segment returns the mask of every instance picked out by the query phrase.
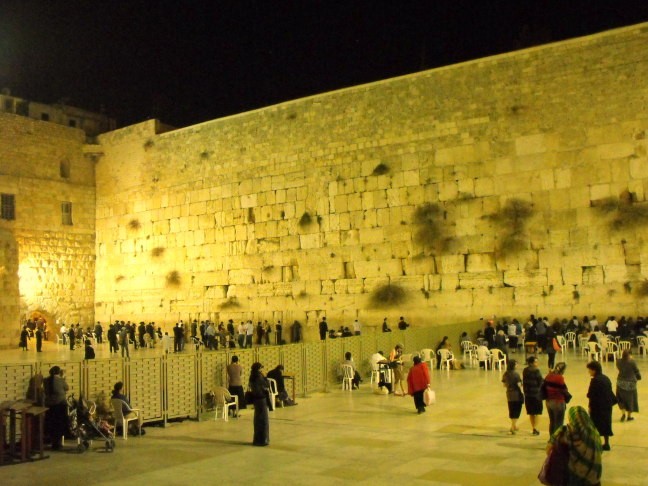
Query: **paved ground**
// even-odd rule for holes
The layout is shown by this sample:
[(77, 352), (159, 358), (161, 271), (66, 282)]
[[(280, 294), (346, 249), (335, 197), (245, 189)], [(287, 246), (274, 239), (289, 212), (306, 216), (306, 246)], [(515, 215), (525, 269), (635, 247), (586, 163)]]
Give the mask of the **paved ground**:
[[(253, 411), (244, 411), (239, 419), (224, 422), (205, 415), (204, 420), (169, 424), (166, 428), (148, 427), (146, 436), (118, 440), (113, 454), (102, 453), (97, 443), (91, 451), (79, 456), (70, 448), (43, 461), (0, 468), (0, 485), (106, 485), (269, 484), (340, 485), (344, 484), (471, 485), (537, 485), (536, 477), (544, 458), (548, 421), (545, 412), (539, 437), (532, 436), (528, 421), (523, 414), (519, 435), (509, 437), (506, 401), (498, 371), (468, 370), (432, 373), (438, 401), (425, 415), (415, 414), (411, 397), (379, 396), (372, 394), (366, 384), (358, 391), (344, 393), (340, 390), (299, 399), (299, 406), (276, 410), (271, 416), (271, 446), (266, 448), (251, 447)], [(641, 414), (631, 423), (619, 423), (620, 413), (615, 409), (612, 451), (604, 454), (604, 486), (648, 484), (648, 423)], [(573, 404), (586, 405), (586, 391), (589, 379), (582, 358), (568, 351), (566, 380), (574, 398)], [(648, 389), (640, 382), (640, 409), (648, 408)], [(648, 359), (637, 358), (640, 368), (648, 381)], [(605, 371), (615, 383), (616, 375), (611, 364), (605, 364)], [(15, 360), (5, 353), (2, 360)]]

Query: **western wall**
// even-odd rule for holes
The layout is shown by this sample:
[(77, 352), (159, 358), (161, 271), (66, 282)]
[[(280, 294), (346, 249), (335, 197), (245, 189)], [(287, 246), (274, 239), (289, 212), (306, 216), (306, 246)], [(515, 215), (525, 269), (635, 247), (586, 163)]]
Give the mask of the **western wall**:
[(100, 135), (103, 154), (96, 164), (96, 252), (95, 315), (97, 319), (144, 319), (169, 324), (179, 319), (298, 319), (312, 331), (323, 314), (337, 327), (358, 318), (366, 325), (379, 325), (385, 315), (394, 326), (400, 314), (415, 325), (460, 322), (492, 314), (502, 316), (637, 315), (648, 310), (648, 212), (645, 194), (648, 190), (648, 24), (639, 25), (328, 93), (163, 133), (154, 120)]

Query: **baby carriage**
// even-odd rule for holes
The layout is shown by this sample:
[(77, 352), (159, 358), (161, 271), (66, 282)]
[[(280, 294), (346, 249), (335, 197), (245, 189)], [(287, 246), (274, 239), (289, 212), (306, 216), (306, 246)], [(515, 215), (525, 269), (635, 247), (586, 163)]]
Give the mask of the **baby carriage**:
[(68, 399), (70, 431), (77, 437), (77, 452), (82, 453), (88, 450), (93, 440), (103, 440), (106, 452), (112, 452), (115, 447), (115, 442), (112, 427), (104, 420), (99, 421), (93, 418), (95, 412), (96, 406), (94, 402), (84, 399), (81, 394), (77, 400), (72, 394)]

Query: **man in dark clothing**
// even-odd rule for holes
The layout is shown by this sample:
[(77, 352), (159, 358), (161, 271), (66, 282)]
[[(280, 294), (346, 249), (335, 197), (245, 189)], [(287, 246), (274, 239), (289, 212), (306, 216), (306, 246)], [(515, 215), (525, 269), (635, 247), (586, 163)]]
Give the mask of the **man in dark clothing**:
[(90, 341), (86, 339), (85, 344), (85, 352), (84, 359), (86, 360), (91, 359), (95, 359), (95, 352), (91, 345)]
[(276, 337), (276, 344), (278, 345), (282, 345), (282, 326), (281, 321), (277, 321), (277, 324), (275, 325)]
[(146, 333), (146, 328), (144, 323), (143, 321), (139, 323), (138, 330), (139, 343), (141, 348), (145, 348), (146, 347), (146, 343), (144, 337)]
[(74, 350), (75, 340), (75, 331), (73, 327), (71, 326), (69, 331), (68, 332), (68, 337), (70, 348), (70, 350)]
[(328, 325), (326, 321), (326, 317), (323, 317), (321, 322), (319, 324), (319, 330), (320, 338), (321, 340), (325, 340), (328, 332)]
[(36, 339), (36, 348), (37, 352), (42, 352), (42, 342), (43, 332), (40, 326), (36, 329), (35, 335)]
[(408, 322), (407, 324), (406, 322), (402, 316), (401, 315), (398, 325), (398, 329), (401, 330), (406, 330), (409, 326)]
[(182, 345), (184, 329), (180, 326), (180, 323), (177, 323), (173, 330), (174, 332), (174, 352), (178, 352), (182, 351)]
[(109, 343), (109, 349), (110, 353), (119, 351), (118, 350), (118, 345), (117, 332), (115, 326), (116, 325), (110, 324), (107, 332), (107, 336)]
[(298, 405), (291, 399), (290, 399), (285, 387), (283, 371), (284, 369), (283, 365), (278, 365), (277, 367), (267, 373), (267, 378), (275, 380), (277, 385), (277, 400), (281, 401), (284, 406), (289, 406)]
[(98, 321), (96, 325), (95, 326), (95, 331), (96, 341), (99, 345), (103, 343), (103, 329), (99, 321)]

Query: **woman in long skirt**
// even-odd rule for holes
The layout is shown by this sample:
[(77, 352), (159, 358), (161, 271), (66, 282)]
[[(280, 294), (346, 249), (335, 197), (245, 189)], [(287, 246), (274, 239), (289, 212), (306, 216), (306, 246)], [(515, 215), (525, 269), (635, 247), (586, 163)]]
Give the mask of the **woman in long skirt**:
[(516, 364), (516, 360), (509, 360), (507, 364), (507, 370), (503, 375), (501, 380), (506, 390), (506, 396), (508, 404), (509, 416), (511, 423), (509, 434), (514, 435), (518, 429), (517, 424), (521, 411), (524, 400), (522, 381), (519, 375), (515, 370)]
[(262, 372), (263, 365), (256, 361), (252, 366), (249, 381), (249, 385), (253, 396), (254, 414), (254, 432), (253, 445), (258, 446), (265, 446), (269, 445), (269, 419), (268, 415), (269, 383), (267, 379)]
[(616, 395), (619, 407), (622, 412), (621, 422), (626, 421), (626, 415), (628, 421), (633, 421), (632, 412), (638, 412), (638, 405), (637, 382), (641, 377), (636, 364), (630, 355), (630, 350), (624, 350), (622, 354), (622, 358), (615, 363), (619, 372), (617, 380), (617, 384)]
[(600, 435), (605, 440), (601, 450), (610, 451), (609, 437), (613, 435), (612, 428), (612, 410), (617, 401), (612, 389), (611, 383), (608, 377), (602, 374), (601, 364), (597, 361), (591, 361), (587, 366), (591, 379), (587, 396), (589, 400), (590, 416)]

